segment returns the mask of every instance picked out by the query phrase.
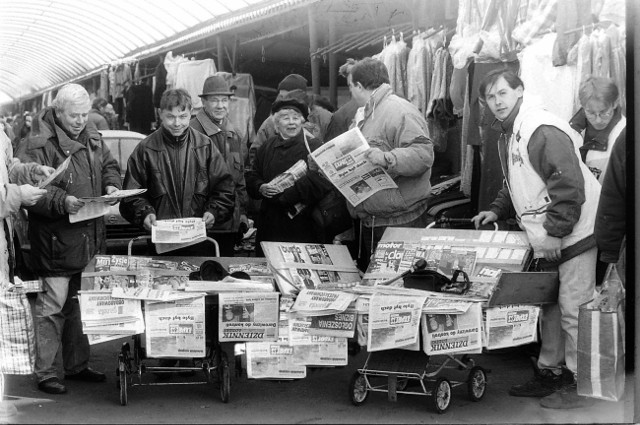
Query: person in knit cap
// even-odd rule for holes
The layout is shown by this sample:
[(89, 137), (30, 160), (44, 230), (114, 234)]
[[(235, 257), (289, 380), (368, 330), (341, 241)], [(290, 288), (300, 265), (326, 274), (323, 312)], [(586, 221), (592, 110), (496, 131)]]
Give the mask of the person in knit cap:
[[(307, 79), (298, 74), (289, 74), (280, 82), (277, 88), (278, 92), (276, 102), (293, 91), (301, 91), (304, 95), (304, 102), (309, 109), (308, 114), (303, 124), (303, 128), (308, 137), (312, 137), (317, 139), (322, 143), (326, 140), (324, 139), (332, 114), (323, 108), (310, 104), (307, 94)], [(260, 147), (268, 140), (276, 134), (276, 127), (271, 114), (262, 124), (258, 130), (249, 150), (249, 165), (252, 165), (256, 153)]]

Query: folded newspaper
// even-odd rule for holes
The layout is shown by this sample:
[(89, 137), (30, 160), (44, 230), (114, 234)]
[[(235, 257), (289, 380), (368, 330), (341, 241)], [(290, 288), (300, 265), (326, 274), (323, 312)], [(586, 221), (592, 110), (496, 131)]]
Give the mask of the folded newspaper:
[(354, 128), (327, 142), (310, 154), (312, 156), (324, 174), (329, 180), (345, 197), (347, 201), (356, 206), (376, 193), (382, 190), (397, 188), (396, 182), (379, 166), (374, 165), (363, 155), (370, 147), (359, 128)]
[[(271, 180), (268, 184), (276, 188), (281, 193), (290, 187), (294, 186), (295, 182), (305, 176), (308, 170), (306, 162), (301, 158), (288, 169)], [(302, 203), (298, 203), (293, 206), (292, 212), (288, 213), (290, 219), (299, 214), (306, 206)]]
[(162, 253), (178, 249), (199, 243), (205, 240), (207, 236), (205, 223), (202, 218), (191, 217), (187, 218), (161, 220), (157, 220), (156, 225), (152, 226), (152, 242), (156, 244), (156, 249), (158, 253)]
[(370, 352), (398, 348), (403, 348), (419, 350), (419, 339), (418, 341), (420, 319), (422, 314), (422, 307), (426, 300), (426, 296), (414, 296), (374, 294), (370, 299), (369, 308), (369, 316), (367, 345)]
[(273, 284), (268, 280), (247, 280), (234, 278), (230, 276), (227, 276), (219, 281), (199, 281), (189, 280), (185, 288), (185, 292), (204, 292), (212, 294), (222, 292), (271, 292), (275, 291)]
[(352, 302), (356, 300), (357, 296), (351, 293), (336, 291), (329, 291), (311, 290), (303, 289), (298, 295), (290, 311), (296, 315), (307, 316), (324, 316), (343, 312), (349, 307)]

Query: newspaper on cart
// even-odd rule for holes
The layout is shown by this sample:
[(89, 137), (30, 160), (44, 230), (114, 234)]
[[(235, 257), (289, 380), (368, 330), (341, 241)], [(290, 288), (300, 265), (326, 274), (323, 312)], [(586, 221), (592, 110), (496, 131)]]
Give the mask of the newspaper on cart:
[(376, 193), (385, 189), (397, 188), (396, 182), (379, 166), (374, 165), (363, 155), (369, 148), (367, 141), (358, 127), (354, 128), (327, 142), (311, 153), (312, 156), (324, 174), (330, 181), (344, 196), (351, 205), (356, 206)]
[(279, 313), (279, 294), (275, 292), (252, 293), (248, 292), (219, 293), (219, 342), (242, 341), (277, 341), (278, 335)]
[(486, 320), (485, 328), (487, 349), (496, 349), (521, 345), (537, 341), (537, 326), (540, 307), (531, 305), (508, 305), (506, 306), (493, 307), (485, 309)]
[(346, 310), (353, 301), (357, 298), (357, 294), (337, 291), (329, 291), (311, 290), (303, 289), (298, 295), (290, 311), (294, 314), (304, 316), (326, 316), (332, 314), (340, 313)]
[(482, 349), (482, 310), (481, 303), (475, 301), (465, 313), (461, 314), (422, 314), (422, 334), (424, 343), (423, 348), (424, 352), (428, 355), (450, 354), (457, 353), (480, 353)]
[(270, 267), (274, 273), (279, 290), (285, 296), (292, 296), (298, 294), (302, 289), (335, 290), (351, 287), (361, 280), (357, 267), (354, 264), (347, 247), (343, 245), (281, 242), (260, 242)]
[(294, 362), (298, 364), (304, 364), (310, 366), (345, 366), (347, 363), (347, 336), (313, 335), (310, 332), (313, 317), (292, 317), (288, 318), (289, 328), (289, 342), (294, 348)]
[(159, 358), (164, 357), (190, 358), (205, 357), (206, 353), (205, 338), (205, 296), (199, 296), (198, 298), (194, 298), (164, 302), (145, 302), (145, 320), (146, 324), (145, 341), (147, 356)]
[(140, 301), (114, 298), (108, 293), (96, 291), (80, 291), (78, 295), (83, 333), (88, 334), (121, 335), (130, 335), (142, 333), (145, 328)]
[(355, 310), (350, 311), (347, 311), (330, 315), (322, 316), (305, 317), (299, 316), (289, 316), (289, 328), (292, 345), (303, 345), (314, 342), (315, 337), (326, 337), (324, 336), (351, 338), (355, 334), (357, 314)]
[(274, 342), (250, 342), (246, 343), (247, 372), (247, 377), (251, 379), (301, 379), (306, 377), (306, 366), (294, 363), (294, 348), (289, 341), (288, 322), (285, 320), (280, 322), (278, 333), (278, 340)]
[(369, 315), (367, 347), (369, 352), (400, 348), (405, 348), (415, 350), (419, 349), (419, 342), (418, 335), (422, 307), (426, 300), (426, 295), (418, 296), (395, 295), (381, 294), (376, 293), (371, 298), (369, 304)]

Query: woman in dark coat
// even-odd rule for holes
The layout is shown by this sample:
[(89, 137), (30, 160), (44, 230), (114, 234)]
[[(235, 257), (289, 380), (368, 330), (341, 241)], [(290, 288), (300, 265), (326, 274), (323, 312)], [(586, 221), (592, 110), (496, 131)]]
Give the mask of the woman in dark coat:
[[(261, 200), (260, 212), (257, 218), (256, 256), (265, 256), (259, 242), (266, 241), (289, 242), (318, 242), (311, 214), (312, 207), (331, 189), (331, 184), (319, 174), (314, 163), (309, 170), (309, 151), (313, 151), (321, 145), (320, 141), (304, 133), (302, 126), (308, 115), (308, 107), (305, 101), (305, 94), (301, 91), (295, 90), (275, 100), (272, 111), (278, 134), (269, 139), (256, 153), (256, 158), (252, 167), (245, 175), (247, 191), (252, 198)], [(282, 191), (270, 183), (274, 178), (286, 171), (300, 160), (305, 161), (308, 169), (306, 174), (291, 187)], [(291, 219), (289, 215), (294, 211), (294, 205), (300, 203), (307, 206)]]

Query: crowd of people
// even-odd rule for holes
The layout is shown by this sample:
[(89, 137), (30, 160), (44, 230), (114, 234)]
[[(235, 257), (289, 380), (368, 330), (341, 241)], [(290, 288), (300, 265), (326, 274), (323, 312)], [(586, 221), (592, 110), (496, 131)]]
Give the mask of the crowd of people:
[[(434, 152), (424, 115), (405, 99), (392, 92), (387, 68), (380, 60), (367, 58), (345, 63), (339, 72), (347, 81), (352, 98), (332, 115), (307, 93), (307, 79), (294, 73), (282, 79), (268, 119), (262, 124), (250, 146), (243, 146), (229, 117), (229, 100), (235, 93), (222, 76), (207, 77), (200, 95), (204, 107), (195, 114), (191, 96), (183, 89), (167, 89), (161, 96), (158, 128), (139, 143), (128, 160), (125, 178), (121, 181), (119, 167), (97, 130), (109, 128), (108, 102), (102, 98), (92, 101), (81, 85), (69, 84), (60, 89), (52, 105), (34, 116), (33, 129), (15, 135), (21, 145), (19, 159), (12, 159), (10, 136), (2, 137), (7, 166), (2, 167), (2, 205), (29, 210), (30, 240), (36, 273), (43, 279), (44, 291), (38, 294), (36, 305), (37, 380), (40, 391), (61, 394), (67, 391), (58, 375), (56, 354), (61, 351), (66, 379), (102, 382), (106, 376), (89, 368), (89, 345), (81, 327), (77, 298), (81, 272), (95, 254), (104, 252), (104, 222), (101, 218), (71, 224), (68, 218), (83, 206), (82, 197), (105, 195), (119, 189), (147, 189), (144, 193), (121, 200), (120, 209), (123, 218), (150, 231), (157, 220), (201, 216), (209, 235), (219, 242), (222, 256), (231, 256), (239, 233), (247, 229), (249, 198), (261, 202), (256, 216), (256, 254), (261, 257), (260, 241), (322, 242), (311, 209), (334, 190), (310, 154), (328, 140), (357, 125), (370, 146), (365, 156), (371, 163), (384, 169), (398, 186), (373, 194), (355, 207), (343, 200), (350, 214), (350, 225), (356, 236), (363, 269), (387, 227), (426, 227), (430, 221), (428, 210)], [(587, 402), (576, 393), (577, 307), (594, 295), (598, 255), (605, 264), (618, 262), (625, 232), (625, 122), (619, 106), (617, 89), (611, 80), (593, 77), (583, 83), (580, 94), (582, 108), (569, 124), (548, 112), (530, 97), (518, 75), (504, 68), (487, 74), (479, 88), (479, 95), (497, 119), (493, 126), (503, 134), (498, 145), (506, 184), (487, 211), (480, 211), (470, 222), (478, 226), (515, 215), (543, 266), (557, 268), (560, 276), (559, 303), (542, 308), (541, 349), (532, 381), (510, 388), (511, 396), (542, 397), (542, 407), (571, 409)], [(17, 173), (20, 161), (32, 179), (59, 166), (67, 157), (72, 160), (61, 176), (45, 189), (31, 189)], [(306, 174), (285, 191), (271, 181), (301, 160), (306, 166)], [(208, 255), (208, 247), (195, 244), (171, 255)], [(4, 278), (11, 279), (12, 256), (2, 259)]]

